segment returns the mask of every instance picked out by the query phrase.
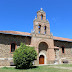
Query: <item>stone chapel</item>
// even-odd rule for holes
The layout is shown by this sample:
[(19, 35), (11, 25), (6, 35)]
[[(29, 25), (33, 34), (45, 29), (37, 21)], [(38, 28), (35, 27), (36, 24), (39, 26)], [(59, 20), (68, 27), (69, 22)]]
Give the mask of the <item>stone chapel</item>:
[(0, 31), (0, 66), (8, 66), (13, 65), (13, 52), (19, 47), (21, 42), (25, 43), (27, 45), (33, 47), (31, 46), (35, 47), (36, 52), (37, 50), (38, 57), (37, 55), (37, 60), (34, 61), (34, 65), (38, 65), (42, 64), (46, 65), (47, 64), (59, 64), (68, 63), (72, 63), (72, 39), (65, 38), (53, 36), (50, 31), (50, 25), (48, 20), (46, 20), (46, 14), (43, 10), (41, 7), (41, 10), (37, 11), (37, 19), (36, 16), (33, 22), (33, 29), (31, 33), (22, 32), (16, 31)]

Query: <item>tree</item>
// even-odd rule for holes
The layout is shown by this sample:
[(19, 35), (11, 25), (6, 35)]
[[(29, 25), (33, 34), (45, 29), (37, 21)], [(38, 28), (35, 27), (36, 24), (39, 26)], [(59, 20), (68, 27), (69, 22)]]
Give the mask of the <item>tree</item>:
[(35, 47), (31, 47), (24, 45), (26, 44), (21, 43), (19, 48), (15, 50), (13, 57), (14, 65), (15, 63), (16, 68), (28, 68), (32, 67), (33, 63), (32, 65), (32, 62), (37, 59), (37, 54), (34, 48)]

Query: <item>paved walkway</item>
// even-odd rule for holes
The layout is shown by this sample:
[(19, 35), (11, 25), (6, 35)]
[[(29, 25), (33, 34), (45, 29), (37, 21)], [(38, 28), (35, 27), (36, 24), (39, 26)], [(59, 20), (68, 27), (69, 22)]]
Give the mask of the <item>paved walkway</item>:
[[(56, 68), (63, 69), (67, 69), (72, 70), (72, 67), (67, 67), (55, 66), (50, 66), (48, 67)], [(0, 66), (0, 68), (5, 67), (16, 67), (14, 66)], [(41, 65), (39, 66), (43, 66), (45, 65)]]
[(72, 67), (67, 67), (55, 66), (48, 66), (50, 67), (62, 69), (67, 69), (72, 70)]
[(7, 67), (16, 67), (14, 66), (0, 66), (0, 68)]

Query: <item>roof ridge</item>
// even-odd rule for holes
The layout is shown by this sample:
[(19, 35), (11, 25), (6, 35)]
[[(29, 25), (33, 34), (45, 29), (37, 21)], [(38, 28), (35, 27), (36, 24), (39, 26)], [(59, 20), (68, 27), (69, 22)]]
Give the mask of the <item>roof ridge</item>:
[[(16, 32), (20, 32), (22, 31), (15, 31), (9, 30), (8, 32), (11, 32), (9, 31)], [(23, 33), (28, 33), (30, 32), (21, 32)], [(6, 32), (8, 31), (2, 31), (2, 32)], [(1, 32), (1, 31), (0, 31), (0, 32)]]
[[(0, 33), (12, 34), (17, 35), (26, 35), (30, 36), (32, 34), (27, 32), (14, 31), (0, 31)], [(66, 38), (61, 37), (53, 36), (53, 39), (56, 40), (68, 41), (72, 41), (72, 39)]]
[(31, 33), (26, 32), (14, 31), (0, 31), (0, 33), (8, 34), (19, 35), (31, 35)]
[[(70, 38), (59, 37), (59, 38), (70, 39)], [(58, 36), (54, 36), (52, 37), (56, 37)]]

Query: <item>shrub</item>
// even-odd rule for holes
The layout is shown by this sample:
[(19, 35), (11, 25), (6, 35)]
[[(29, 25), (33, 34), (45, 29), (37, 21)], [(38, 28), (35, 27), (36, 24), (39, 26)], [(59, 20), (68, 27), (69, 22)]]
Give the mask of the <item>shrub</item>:
[(37, 55), (37, 54), (34, 48), (35, 47), (31, 47), (24, 45), (26, 44), (21, 43), (20, 47), (19, 48), (15, 50), (13, 57), (14, 65), (15, 63), (16, 68), (28, 68), (32, 67), (32, 63), (35, 59), (36, 61)]

